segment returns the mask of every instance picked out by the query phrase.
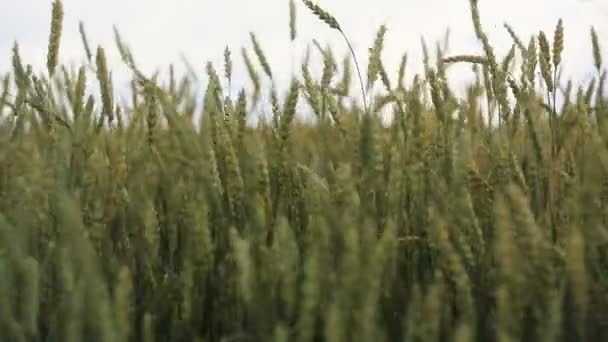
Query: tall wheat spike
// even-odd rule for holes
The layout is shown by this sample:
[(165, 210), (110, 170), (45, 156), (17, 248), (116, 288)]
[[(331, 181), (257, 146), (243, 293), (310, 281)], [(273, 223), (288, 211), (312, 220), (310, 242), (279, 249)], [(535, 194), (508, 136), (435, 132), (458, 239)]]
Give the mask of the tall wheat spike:
[(85, 54), (87, 58), (87, 59), (90, 63), (92, 58), (92, 53), (90, 47), (86, 34), (84, 24), (81, 20), (79, 23), (79, 30), (84, 49), (85, 49)]
[(63, 5), (61, 0), (55, 0), (52, 5), (52, 13), (51, 26), (48, 49), (47, 60), (47, 66), (49, 74), (51, 77), (54, 75), (58, 62), (59, 51), (62, 31), (63, 25), (63, 18), (64, 14)]
[(112, 87), (110, 82), (110, 78), (109, 71), (107, 65), (107, 61), (104, 49), (100, 46), (97, 50), (96, 58), (97, 74), (97, 78), (99, 82), (100, 87), (103, 106), (102, 113), (103, 113), (103, 117), (107, 117), (110, 123), (112, 123), (114, 117), (113, 112), (114, 108), (113, 104)]
[(370, 49), (369, 56), (368, 69), (367, 78), (368, 76), (367, 85), (368, 92), (373, 85), (377, 78), (380, 68), (381, 59), (381, 55), (383, 48), (384, 38), (386, 31), (386, 26), (381, 25), (377, 32), (373, 47)]
[(594, 60), (594, 65), (597, 69), (598, 73), (601, 72), (602, 62), (602, 55), (598, 37), (596, 30), (592, 26), (591, 31), (591, 37), (592, 45), (593, 51), (592, 49)]
[(233, 64), (231, 58), (231, 52), (228, 46), (226, 46), (224, 50), (224, 73), (228, 83), (229, 94), (231, 94), (232, 90), (232, 82)]
[(296, 7), (295, 0), (289, 0), (289, 20), (290, 36), (290, 40), (293, 41), (296, 39), (296, 33), (297, 35), (296, 26), (296, 22), (297, 16), (296, 18), (297, 12)]
[[(208, 61), (201, 78), (184, 58), (185, 74), (172, 64), (146, 75), (136, 67), (130, 50), (114, 29), (117, 51), (128, 67), (127, 91), (112, 88), (120, 70), (112, 69), (109, 52), (99, 45), (93, 62), (81, 22), (79, 28), (87, 56), (72, 66), (55, 59), (53, 75), (46, 64), (40, 74), (18, 43), (14, 43), (7, 70), (0, 72), (0, 256), (0, 341), (382, 341), (604, 341), (608, 335), (608, 243), (606, 203), (608, 196), (608, 150), (606, 144), (606, 79), (598, 30), (591, 28), (591, 80), (563, 79), (568, 48), (563, 21), (559, 19), (550, 39), (539, 31), (523, 42), (509, 25), (503, 25), (513, 42), (500, 56), (481, 26), (480, 1), (470, 0), (471, 17), (481, 51), (449, 51), (449, 31), (437, 42), (422, 41), (422, 71), (410, 75), (406, 51), (394, 67), (384, 60), (386, 27), (381, 26), (370, 45), (365, 115), (361, 115), (359, 94), (350, 94), (352, 49), (338, 61), (334, 47), (313, 39), (301, 63), (300, 72), (282, 86), (277, 68), (261, 98), (263, 81), (272, 65), (258, 43), (242, 49), (242, 70), (225, 47), (221, 71)], [(451, 81), (449, 70), (456, 62), (472, 68), (474, 79), (462, 88)], [(309, 0), (302, 3), (327, 26), (345, 36), (337, 19)], [(241, 70), (249, 73), (248, 87), (240, 85), (235, 99), (231, 89)], [(297, 2), (289, 0), (290, 20)], [(556, 92), (564, 103), (556, 109)], [(369, 115), (381, 110), (390, 116)], [(275, 115), (266, 121), (267, 109)], [(492, 120), (498, 111), (499, 126)]]
[(273, 77), (270, 65), (256, 36), (253, 32), (250, 32), (250, 38), (252, 42), (254, 49), (254, 51), (262, 67), (262, 68), (269, 79), (273, 80)]

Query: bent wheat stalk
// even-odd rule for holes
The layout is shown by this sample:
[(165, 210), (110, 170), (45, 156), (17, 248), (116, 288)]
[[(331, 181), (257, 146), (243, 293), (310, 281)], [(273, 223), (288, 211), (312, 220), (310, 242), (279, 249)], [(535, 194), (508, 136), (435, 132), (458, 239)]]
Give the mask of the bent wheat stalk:
[(357, 59), (351, 44), (335, 17), (330, 14), (309, 0), (302, 0), (306, 7), (310, 9), (318, 18), (324, 22), (331, 28), (336, 30), (340, 32), (346, 43), (354, 60), (355, 66), (356, 67), (359, 79), (361, 91), (363, 96), (363, 100), (365, 112), (368, 113), (368, 107), (366, 97), (367, 97), (360, 70)]

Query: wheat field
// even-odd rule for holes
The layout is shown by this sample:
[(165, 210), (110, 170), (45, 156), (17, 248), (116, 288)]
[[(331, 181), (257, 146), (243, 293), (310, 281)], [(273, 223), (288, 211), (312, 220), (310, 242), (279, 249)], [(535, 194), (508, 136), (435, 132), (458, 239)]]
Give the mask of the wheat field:
[[(91, 46), (81, 23), (84, 61), (78, 68), (61, 65), (62, 1), (52, 3), (46, 70), (37, 75), (14, 43), (11, 68), (0, 77), (0, 341), (115, 342), (140, 341), (299, 341), (412, 341), (608, 341), (608, 98), (604, 89), (607, 75), (597, 33), (592, 27), (588, 39), (597, 76), (583, 85), (559, 78), (566, 26), (557, 21), (554, 32), (540, 32), (524, 40), (507, 24), (514, 45), (505, 56), (497, 56), (483, 26), (476, 0), (470, 0), (471, 19), (480, 48), (477, 55), (445, 55), (439, 43), (433, 54), (425, 45), (425, 71), (406, 76), (407, 55), (403, 56), (398, 75), (388, 75), (382, 60), (385, 26), (379, 27), (366, 56), (356, 56), (338, 19), (310, 0), (290, 1), (290, 39), (297, 39), (296, 16), (313, 16), (327, 25), (322, 35), (339, 34), (351, 53), (341, 59), (329, 47), (315, 46), (323, 58), (315, 60), (306, 55), (289, 87), (261, 86), (276, 77), (255, 34), (251, 33), (251, 47), (224, 51), (225, 64), (202, 66), (209, 83), (203, 93), (193, 91), (193, 75), (169, 75), (168, 81), (142, 72), (126, 42), (115, 31), (116, 47)], [(109, 48), (117, 48), (132, 75), (129, 103), (120, 103), (105, 56)], [(468, 64), (476, 80), (468, 84), (463, 98), (448, 85), (447, 72), (452, 65)], [(233, 63), (245, 63), (252, 88), (231, 92)], [(269, 120), (249, 125), (267, 94), (270, 101)], [(315, 119), (313, 123), (300, 120), (299, 110), (307, 110)], [(319, 80), (310, 71), (315, 62), (323, 67)], [(383, 121), (380, 112), (390, 112), (393, 120)]]

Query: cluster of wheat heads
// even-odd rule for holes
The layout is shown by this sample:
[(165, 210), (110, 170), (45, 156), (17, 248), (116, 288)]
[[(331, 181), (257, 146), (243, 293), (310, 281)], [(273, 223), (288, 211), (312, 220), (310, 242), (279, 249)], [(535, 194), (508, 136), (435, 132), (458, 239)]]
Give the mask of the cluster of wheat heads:
[[(602, 341), (608, 337), (608, 131), (604, 65), (596, 31), (590, 30), (597, 76), (588, 86), (559, 81), (564, 27), (560, 20), (551, 40), (541, 31), (526, 43), (506, 24), (515, 44), (505, 57), (497, 57), (482, 27), (476, 1), (470, 1), (473, 23), (481, 48), (479, 55), (445, 56), (439, 44), (434, 64), (427, 53), (424, 73), (406, 82), (407, 55), (403, 56), (396, 79), (390, 78), (381, 58), (386, 27), (380, 27), (370, 50), (367, 74), (355, 67), (365, 106), (360, 109), (351, 92), (351, 55), (339, 61), (331, 49), (317, 44), (323, 69), (320, 79), (313, 78), (309, 55), (282, 97), (271, 81), (272, 120), (253, 126), (246, 124), (261, 97), (263, 78), (274, 79), (270, 60), (263, 54), (263, 42), (251, 33), (252, 50), (240, 50), (253, 88), (232, 93), (232, 52), (226, 47), (222, 73), (211, 63), (204, 65), (208, 82), (199, 121), (193, 74), (178, 79), (171, 68), (168, 83), (140, 72), (129, 48), (115, 30), (118, 50), (133, 74), (131, 99), (126, 104), (117, 101), (103, 47), (92, 48), (80, 24), (87, 62), (76, 69), (59, 64), (63, 10), (61, 0), (54, 1), (46, 72), (36, 75), (14, 45), (11, 71), (1, 78), (0, 101), (0, 341), (501, 341)], [(454, 63), (472, 63), (477, 76), (461, 100), (447, 84), (447, 69)], [(304, 8), (349, 40), (336, 18), (311, 1), (301, 1)], [(312, 126), (297, 121), (298, 104), (306, 105), (319, 118)], [(297, 2), (290, 1), (290, 40), (297, 39), (295, 17)], [(383, 108), (392, 111), (395, 118), (386, 125), (377, 114)], [(89, 77), (99, 82), (99, 95), (86, 88)], [(384, 90), (372, 96), (369, 90), (378, 82)], [(498, 124), (483, 119), (498, 114)]]

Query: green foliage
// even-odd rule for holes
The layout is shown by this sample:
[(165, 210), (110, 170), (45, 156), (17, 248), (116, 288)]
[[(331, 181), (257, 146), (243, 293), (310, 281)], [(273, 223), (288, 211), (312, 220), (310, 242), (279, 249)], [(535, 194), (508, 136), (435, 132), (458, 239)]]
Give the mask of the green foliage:
[[(372, 109), (360, 108), (350, 92), (350, 56), (337, 63), (330, 47), (321, 48), (323, 75), (318, 81), (311, 75), (309, 56), (287, 90), (282, 104), (275, 83), (270, 88), (274, 119), (251, 128), (246, 121), (257, 112), (263, 84), (248, 50), (240, 50), (254, 89), (232, 94), (232, 51), (224, 49), (223, 79), (210, 62), (205, 66), (209, 78), (199, 122), (193, 121), (198, 100), (191, 87), (195, 74), (178, 79), (171, 67), (168, 85), (138, 71), (132, 55), (115, 30), (118, 49), (133, 73), (131, 103), (117, 103), (103, 47), (98, 47), (94, 61), (81, 22), (80, 26), (87, 63), (73, 70), (58, 63), (62, 13), (61, 1), (54, 2), (47, 74), (36, 77), (14, 43), (11, 72), (3, 76), (0, 88), (0, 264), (0, 341), (602, 341), (608, 339), (608, 236), (608, 152), (604, 84), (606, 79), (597, 33), (592, 28), (590, 45), (597, 74), (589, 86), (577, 88), (569, 81), (562, 108), (555, 106), (555, 94), (561, 83), (555, 71), (562, 65), (563, 25), (559, 20), (552, 47), (542, 30), (525, 45), (508, 24), (504, 24), (516, 44), (505, 56), (497, 56), (482, 28), (477, 1), (470, 0), (474, 27), (483, 49), (479, 54), (446, 56), (438, 44), (436, 66), (426, 52), (425, 73), (406, 80), (407, 53), (402, 56), (393, 88), (381, 56), (385, 26), (379, 29), (369, 56), (368, 91), (379, 77), (384, 87), (371, 99)], [(446, 68), (455, 63), (472, 63), (478, 82), (468, 85), (465, 99), (457, 99), (448, 85)], [(336, 18), (310, 1), (302, 3), (330, 28), (342, 32)], [(253, 49), (264, 75), (272, 80), (271, 66), (254, 34), (250, 33)], [(316, 114), (314, 125), (298, 121), (303, 108)], [(295, 39), (295, 1), (290, 1), (291, 40)], [(87, 80), (98, 79), (100, 94), (87, 90)], [(379, 109), (388, 109), (394, 117), (388, 124), (380, 118)], [(491, 125), (492, 112), (498, 111), (500, 125)], [(513, 68), (520, 51), (521, 69)], [(538, 65), (542, 79), (535, 79)]]

